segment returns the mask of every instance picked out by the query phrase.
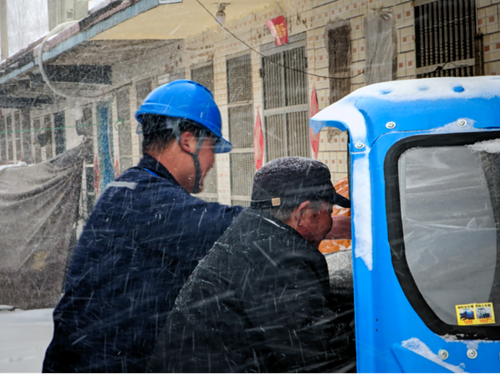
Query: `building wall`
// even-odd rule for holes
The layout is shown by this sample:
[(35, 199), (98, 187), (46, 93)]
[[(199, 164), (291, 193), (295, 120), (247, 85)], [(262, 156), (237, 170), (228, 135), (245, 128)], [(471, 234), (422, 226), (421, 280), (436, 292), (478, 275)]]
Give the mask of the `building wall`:
[[(365, 23), (367, 15), (377, 9), (384, 9), (394, 23), (396, 53), (397, 59), (395, 78), (399, 80), (416, 78), (415, 34), (414, 27), (415, 20), (414, 1), (403, 0), (288, 0), (224, 26), (256, 51), (253, 51), (220, 27), (166, 47), (156, 49), (147, 55), (124, 61), (117, 61), (113, 68), (113, 81), (115, 85), (103, 96), (93, 101), (93, 115), (96, 122), (95, 108), (100, 100), (109, 100), (112, 104), (112, 121), (117, 121), (116, 92), (125, 87), (129, 87), (131, 120), (130, 127), (133, 150), (133, 162), (137, 163), (140, 158), (140, 138), (135, 132), (137, 124), (133, 115), (137, 109), (136, 91), (137, 83), (147, 78), (152, 79), (152, 88), (164, 81), (167, 74), (184, 70), (185, 78), (189, 79), (192, 67), (211, 60), (214, 68), (214, 97), (220, 108), (224, 124), (223, 135), (228, 138), (228, 107), (226, 59), (247, 52), (251, 54), (254, 122), (258, 113), (263, 120), (263, 81), (260, 75), (262, 65), (261, 46), (275, 41), (264, 22), (280, 15), (285, 16), (290, 37), (306, 32), (306, 51), (308, 67), (308, 94), (310, 99), (312, 90), (316, 90), (320, 110), (329, 105), (330, 89), (329, 78), (328, 27), (333, 22), (340, 20), (348, 21), (350, 28), (351, 77), (350, 86), (351, 92), (365, 85), (366, 50), (367, 46)], [(500, 33), (499, 24), (500, 0), (477, 0), (477, 31), (483, 35), (484, 74), (500, 74)], [(328, 164), (334, 182), (347, 176), (347, 135), (331, 128), (321, 131), (318, 159)], [(31, 121), (35, 118), (64, 109), (66, 114), (67, 147), (76, 144), (79, 138), (73, 126), (81, 113), (81, 107), (89, 101), (68, 101), (58, 107), (50, 107), (39, 110), (32, 110)], [(218, 193), (220, 203), (231, 204), (231, 181), (230, 158), (228, 154), (221, 154), (216, 156)], [(117, 140), (118, 133), (113, 129), (115, 159), (121, 152)], [(229, 5), (225, 12), (232, 11)], [(93, 134), (96, 139), (96, 128)]]
[(478, 10), (478, 15), (477, 28), (478, 32), (484, 35), (483, 41), (484, 55), (484, 75), (500, 75), (500, 0), (477, 0)]

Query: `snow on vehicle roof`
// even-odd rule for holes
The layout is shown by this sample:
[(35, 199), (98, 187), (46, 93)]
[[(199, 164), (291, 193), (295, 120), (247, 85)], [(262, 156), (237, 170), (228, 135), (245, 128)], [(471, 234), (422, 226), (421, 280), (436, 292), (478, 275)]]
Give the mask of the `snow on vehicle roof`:
[[(489, 99), (500, 96), (500, 77), (492, 76), (483, 76), (481, 77), (470, 77), (464, 78), (456, 77), (419, 79), (384, 82), (363, 87), (353, 92), (339, 101), (322, 110), (311, 119), (311, 127), (318, 132), (324, 126), (325, 122), (338, 121), (349, 125), (349, 130), (360, 138), (364, 137), (366, 123), (356, 104), (364, 99), (371, 99), (375, 101), (385, 101), (389, 103), (433, 101), (455, 99), (470, 99), (474, 98)], [(346, 130), (343, 125), (338, 127), (342, 130)], [(370, 106), (371, 111), (376, 109)]]
[(457, 77), (449, 78), (431, 78), (411, 80), (405, 80), (385, 82), (371, 85), (360, 88), (348, 96), (349, 98), (364, 97), (369, 97), (396, 102), (424, 100), (459, 99), (480, 98), (484, 98), (488, 99), (500, 95), (500, 77), (490, 76), (481, 76), (483, 77), (463, 78)]

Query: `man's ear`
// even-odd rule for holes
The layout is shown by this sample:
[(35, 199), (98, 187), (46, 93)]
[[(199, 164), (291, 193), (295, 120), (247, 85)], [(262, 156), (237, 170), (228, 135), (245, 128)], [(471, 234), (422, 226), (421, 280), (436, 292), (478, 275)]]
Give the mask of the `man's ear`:
[(304, 225), (308, 211), (309, 206), (310, 208), (311, 202), (309, 201), (304, 201), (295, 209), (293, 213), (296, 224), (297, 227), (301, 227)]
[(196, 152), (196, 143), (197, 145), (196, 139), (192, 133), (187, 131), (186, 131), (181, 134), (180, 138), (180, 142), (179, 142), (181, 147), (185, 152), (192, 153)]

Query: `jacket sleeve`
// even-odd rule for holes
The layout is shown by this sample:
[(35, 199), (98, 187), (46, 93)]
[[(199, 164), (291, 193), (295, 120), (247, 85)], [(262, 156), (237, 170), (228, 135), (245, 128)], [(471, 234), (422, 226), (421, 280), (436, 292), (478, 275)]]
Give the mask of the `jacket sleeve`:
[(319, 372), (348, 370), (355, 366), (355, 354), (353, 325), (354, 311), (352, 303), (341, 299), (332, 300), (333, 296), (326, 291), (323, 283), (318, 276), (318, 267), (327, 265), (303, 257), (291, 255), (267, 266), (265, 272), (257, 277), (252, 290), (263, 296), (260, 300), (252, 300), (245, 309), (253, 327), (261, 336), (261, 342), (266, 348), (260, 350), (269, 356), (266, 362), (276, 362), (276, 368), (268, 367), (268, 371), (306, 371)]

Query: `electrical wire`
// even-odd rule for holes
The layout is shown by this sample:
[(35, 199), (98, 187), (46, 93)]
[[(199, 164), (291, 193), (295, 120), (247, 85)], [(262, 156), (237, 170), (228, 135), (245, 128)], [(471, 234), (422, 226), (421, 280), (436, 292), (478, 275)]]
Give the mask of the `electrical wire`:
[(266, 56), (252, 47), (247, 43), (241, 39), (228, 29), (221, 23), (217, 19), (199, 0), (195, 0), (223, 29), (244, 45), (251, 50), (255, 52), (263, 58), (270, 62), (275, 64), (286, 69), (304, 74), (310, 76), (327, 79), (334, 80), (342, 80), (354, 78), (364, 74), (364, 70), (360, 73), (353, 76), (345, 77), (334, 77), (319, 75), (311, 73), (306, 72), (301, 70), (289, 67), (272, 60), (267, 56)]

